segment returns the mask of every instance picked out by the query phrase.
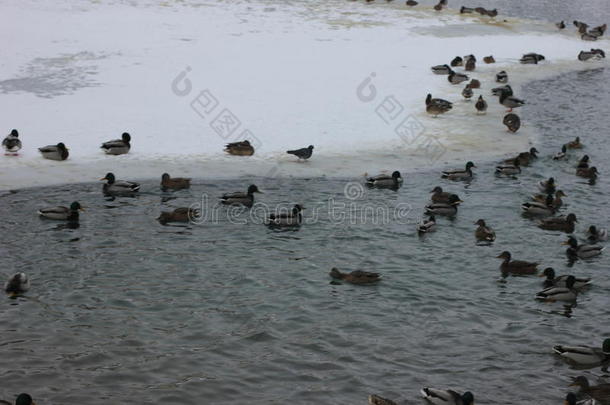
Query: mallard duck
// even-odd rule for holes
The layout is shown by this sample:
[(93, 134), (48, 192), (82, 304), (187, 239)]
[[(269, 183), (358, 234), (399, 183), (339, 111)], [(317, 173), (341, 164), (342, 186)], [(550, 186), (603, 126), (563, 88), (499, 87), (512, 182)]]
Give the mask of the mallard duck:
[(476, 111), (477, 109), (477, 114), (481, 113), (483, 114), (487, 111), (488, 105), (486, 101), (484, 100), (482, 95), (479, 95), (479, 97), (475, 105)]
[(427, 106), (431, 104), (436, 104), (441, 105), (451, 108), (454, 104), (446, 100), (438, 98), (432, 98), (432, 96), (429, 92), (426, 97), (425, 103), (426, 105)]
[(191, 180), (190, 178), (186, 178), (178, 177), (173, 178), (167, 173), (163, 173), (161, 179), (160, 185), (162, 190), (165, 191), (169, 189), (174, 190), (186, 189), (190, 188), (190, 184)]
[[(15, 403), (15, 405), (36, 405), (32, 398), (29, 394), (23, 393), (17, 396)], [(13, 405), (12, 403), (8, 401), (0, 400), (0, 404), (4, 404)]]
[(562, 243), (563, 245), (567, 245), (569, 246), (566, 251), (567, 256), (571, 259), (579, 258), (584, 259), (591, 258), (600, 255), (604, 249), (602, 246), (594, 245), (579, 245), (577, 240), (573, 236), (569, 236), (568, 241)]
[(115, 155), (119, 155), (128, 153), (130, 149), (130, 143), (131, 137), (129, 133), (125, 132), (121, 135), (121, 139), (117, 139), (106, 142), (101, 145), (101, 149), (102, 148), (106, 154)]
[(460, 8), (460, 12), (461, 14), (468, 13), (472, 13), (474, 12), (474, 8), (471, 8), (463, 6)]
[(442, 64), (444, 65), (440, 65), (432, 66), (431, 69), (434, 74), (443, 75), (448, 75), (452, 70), (450, 66), (446, 64)]
[(426, 106), (426, 111), (427, 113), (432, 115), (435, 117), (448, 111), (452, 108), (450, 105), (443, 104), (439, 104), (431, 103)]
[(38, 211), (39, 215), (45, 218), (56, 220), (78, 221), (79, 217), (79, 211), (85, 211), (78, 202), (74, 202), (68, 207), (62, 206), (43, 208)]
[(524, 275), (531, 274), (535, 274), (537, 270), (538, 263), (516, 260), (511, 260), (511, 255), (509, 251), (505, 251), (496, 257), (504, 260), (500, 266), (500, 270), (505, 274), (509, 273), (514, 274), (519, 274)]
[(418, 5), (418, 2), (414, 0), (407, 0), (406, 3), (407, 6), (412, 6), (410, 7)]
[(580, 177), (591, 179), (595, 179), (599, 176), (597, 176), (598, 172), (595, 166), (587, 168), (578, 168), (576, 171), (576, 175)]
[[(549, 267), (544, 270), (540, 277), (546, 277), (543, 283), (544, 288), (557, 287), (566, 287), (566, 281), (569, 275), (565, 275), (557, 276), (553, 268)], [(590, 284), (591, 278), (576, 278), (575, 276), (575, 281), (573, 287), (577, 289), (581, 289)]]
[(117, 180), (112, 172), (105, 174), (107, 175), (99, 180), (103, 181), (106, 180), (106, 182), (103, 186), (103, 190), (104, 194), (111, 195), (132, 194), (138, 192), (140, 188), (140, 184), (133, 182), (122, 180)]
[(553, 160), (562, 160), (566, 158), (567, 150), (567, 148), (565, 144), (562, 146), (561, 152), (559, 152), (555, 155), (553, 156)]
[(463, 90), (462, 91), (462, 96), (467, 100), (468, 100), (473, 97), (474, 94), (473, 91), (468, 84), (467, 84)]
[(566, 216), (543, 219), (544, 220), (539, 221), (538, 225), (541, 229), (550, 230), (555, 230), (562, 231), (568, 233), (573, 233), (575, 228), (575, 223), (578, 222), (575, 214), (571, 213)]
[(465, 67), (465, 71), (474, 71), (476, 67), (476, 63), (475, 59), (471, 58), (469, 58), (466, 60)]
[(556, 185), (555, 180), (552, 176), (548, 179), (543, 181), (540, 181), (538, 184), (539, 190), (548, 195), (554, 193)]
[(428, 233), (436, 231), (436, 221), (434, 215), (430, 215), (427, 219), (425, 218), (419, 223), (418, 228), (418, 233), (422, 234), (424, 233)]
[(294, 150), (289, 150), (285, 153), (291, 154), (296, 156), (301, 160), (305, 160), (309, 159), (312, 155), (314, 147), (313, 145), (309, 145), (308, 147)]
[(510, 95), (513, 95), (513, 91), (511, 86), (507, 84), (507, 85), (495, 88), (492, 88), (492, 95), (496, 96), (500, 96), (501, 94), (505, 92)]
[(15, 297), (24, 293), (28, 291), (30, 287), (30, 281), (25, 273), (20, 272), (15, 274), (11, 276), (5, 284), (4, 288), (6, 293), (11, 297)]
[(373, 395), (369, 395), (368, 400), (369, 405), (397, 405), (397, 403), (389, 399), (388, 399), (372, 394)]
[(501, 92), (500, 99), (499, 98), (500, 104), (510, 109), (507, 111), (511, 112), (514, 108), (518, 108), (524, 105), (525, 105), (525, 101), (522, 100), (512, 96), (507, 93), (509, 92), (503, 91), (505, 92)]
[(244, 141), (236, 142), (226, 144), (224, 151), (232, 155), (245, 156), (249, 156), (253, 155), (255, 151), (253, 146), (250, 143), (248, 139)]
[(568, 393), (564, 401), (564, 405), (599, 405), (601, 404), (594, 399), (590, 398), (589, 398), (578, 401), (577, 400), (577, 396), (573, 393)]
[(577, 169), (588, 168), (589, 168), (590, 157), (588, 155), (584, 155), (579, 161), (576, 166)]
[(39, 150), (44, 158), (52, 160), (62, 161), (67, 159), (69, 155), (69, 152), (64, 143), (61, 142), (56, 145), (50, 145), (39, 148)]
[(430, 204), (425, 207), (425, 214), (430, 216), (435, 215), (453, 216), (457, 214), (458, 209), (458, 205), (462, 202), (456, 195), (452, 195), (447, 203), (434, 203)]
[(610, 383), (599, 384), (595, 386), (591, 386), (587, 378), (583, 376), (577, 376), (569, 386), (575, 386), (580, 388), (579, 392), (587, 395), (594, 399), (599, 401), (603, 403), (607, 403), (610, 399)]
[(282, 212), (275, 214), (270, 214), (268, 221), (268, 225), (272, 227), (295, 226), (299, 226), (302, 222), (302, 216), (301, 211), (306, 208), (297, 203), (290, 212)]
[(484, 56), (483, 61), (487, 64), (491, 64), (496, 62), (494, 57), (492, 56), (494, 55)]
[(520, 63), (525, 64), (539, 64), (537, 63), (541, 61), (546, 59), (545, 58), (544, 56), (536, 53), (530, 53), (523, 55), (524, 56), (520, 59)]
[[(559, 190), (555, 192), (555, 196), (552, 200), (551, 204), (554, 208), (559, 209), (563, 204), (563, 202), (562, 197), (566, 197), (567, 195), (561, 190)], [(546, 203), (548, 198), (548, 195), (540, 194), (536, 194), (532, 196), (533, 201), (535, 201), (541, 203)], [(551, 196), (552, 198), (552, 193)]]
[(381, 280), (382, 276), (378, 273), (363, 271), (359, 270), (353, 271), (349, 273), (344, 273), (340, 272), (337, 268), (333, 267), (329, 273), (332, 278), (344, 281), (349, 283), (356, 284), (368, 284), (375, 283)]
[(19, 134), (16, 129), (12, 129), (9, 135), (6, 136), (2, 142), (2, 145), (7, 153), (12, 154), (16, 154), (22, 147), (22, 143), (19, 138)]
[(508, 73), (507, 75), (506, 71), (499, 71), (501, 72), (497, 73), (495, 79), (497, 83), (507, 83), (508, 81)]
[(199, 217), (199, 210), (187, 207), (181, 207), (175, 209), (172, 211), (163, 211), (157, 219), (162, 225), (164, 225), (170, 222), (189, 222)]
[(598, 36), (590, 34), (591, 33), (584, 33), (581, 35), (581, 39), (587, 41), (597, 41), (598, 37)]
[(503, 120), (503, 124), (507, 127), (508, 131), (514, 133), (518, 131), (520, 127), (521, 123), (520, 119), (518, 115), (513, 113), (509, 113), (504, 116)]
[(222, 204), (227, 205), (242, 205), (248, 207), (252, 207), (254, 200), (254, 193), (262, 193), (256, 185), (250, 185), (245, 193), (241, 192), (229, 193), (222, 195), (220, 199)]
[(553, 346), (553, 351), (557, 354), (575, 364), (584, 365), (590, 365), (599, 364), (610, 361), (610, 338), (603, 340), (601, 347), (575, 346), (571, 346), (557, 345)]
[(583, 146), (581, 142), (580, 141), (580, 137), (578, 136), (572, 141), (567, 143), (566, 145), (568, 149), (581, 149)]
[(495, 172), (498, 174), (507, 175), (513, 176), (521, 173), (520, 160), (519, 158), (515, 158), (513, 164), (501, 165), (496, 166)]
[(475, 236), (478, 241), (483, 241), (492, 242), (496, 240), (496, 235), (492, 228), (488, 227), (483, 219), (480, 219), (474, 224), (479, 226), (475, 231)]
[(586, 233), (587, 238), (590, 242), (595, 243), (599, 242), (600, 241), (604, 241), (608, 239), (608, 233), (606, 229), (598, 229), (595, 225), (591, 225), (588, 229)]
[(391, 175), (383, 174), (366, 178), (366, 185), (370, 187), (381, 188), (398, 188), (403, 183), (403, 179), (399, 171), (394, 171)]
[(448, 81), (452, 84), (458, 84), (468, 80), (470, 78), (466, 75), (461, 73), (457, 73), (452, 70), (449, 74), (448, 77)]
[(472, 168), (477, 168), (472, 161), (466, 163), (464, 171), (459, 169), (453, 170), (443, 171), (441, 177), (452, 180), (470, 180), (473, 176)]
[(605, 58), (605, 54), (603, 50), (599, 49), (591, 49), (591, 51), (581, 51), (578, 56), (578, 60), (582, 61), (586, 61), (591, 59), (595, 59), (599, 60), (600, 59)]
[(555, 24), (556, 27), (561, 30), (561, 29), (565, 29), (566, 26), (564, 21), (563, 20)]
[(471, 81), (469, 83), (470, 88), (473, 89), (477, 89), (481, 87), (481, 82), (479, 80), (475, 79), (471, 79)]
[(465, 392), (461, 395), (453, 390), (437, 389), (425, 387), (421, 391), (422, 396), (428, 401), (433, 404), (440, 405), (474, 405), (474, 398), (473, 394), (469, 391)]
[(553, 197), (550, 193), (547, 197), (545, 202), (541, 203), (536, 201), (523, 203), (521, 206), (523, 213), (526, 214), (536, 216), (549, 216), (554, 214), (558, 210), (553, 205)]
[(566, 287), (551, 287), (537, 293), (536, 295), (536, 299), (549, 302), (564, 301), (568, 301), (572, 302), (577, 300), (578, 291), (574, 288), (575, 276), (569, 275), (565, 281)]
[(463, 60), (460, 56), (456, 56), (450, 63), (451, 67), (458, 67), (463, 65)]
[(444, 190), (439, 186), (437, 186), (430, 192), (434, 194), (431, 195), (431, 201), (435, 203), (450, 203), (458, 201), (461, 202), (459, 195), (451, 193), (442, 191)]

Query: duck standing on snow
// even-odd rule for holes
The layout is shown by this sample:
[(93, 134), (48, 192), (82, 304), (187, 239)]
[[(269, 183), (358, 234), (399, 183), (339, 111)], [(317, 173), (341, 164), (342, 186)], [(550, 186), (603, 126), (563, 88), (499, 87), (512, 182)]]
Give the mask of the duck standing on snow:
[(494, 57), (492, 56), (494, 55), (484, 56), (483, 61), (487, 64), (491, 64), (496, 62)]
[(486, 113), (488, 106), (487, 102), (484, 100), (482, 95), (479, 95), (479, 97), (475, 105), (476, 111), (477, 109), (477, 114), (482, 114)]
[(2, 142), (2, 146), (3, 146), (7, 154), (16, 154), (22, 147), (22, 143), (19, 138), (19, 134), (16, 129), (12, 129), (9, 135), (6, 136)]
[(476, 67), (476, 60), (473, 58), (469, 58), (466, 60), (465, 69), (467, 71), (474, 71)]
[(381, 188), (386, 188), (395, 189), (400, 187), (403, 183), (403, 179), (399, 171), (394, 171), (391, 175), (383, 174), (366, 178), (366, 185), (370, 187)]
[(305, 160), (309, 159), (312, 155), (314, 147), (313, 145), (309, 145), (308, 147), (294, 150), (289, 150), (285, 153), (291, 154), (296, 156), (301, 160)]
[(587, 366), (595, 366), (610, 361), (610, 338), (603, 340), (601, 347), (575, 346), (557, 345), (553, 346), (553, 352), (572, 363), (573, 364)]
[(101, 149), (107, 154), (112, 155), (116, 155), (127, 154), (130, 149), (130, 143), (131, 137), (129, 133), (125, 132), (121, 135), (121, 139), (117, 139), (106, 142), (101, 145)]
[(499, 102), (504, 106), (508, 108), (509, 108), (508, 112), (512, 112), (513, 109), (525, 105), (524, 101), (515, 97), (511, 95), (506, 91), (503, 91), (500, 96)]
[(447, 389), (437, 389), (426, 387), (421, 390), (421, 393), (424, 399), (433, 404), (438, 405), (474, 405), (474, 395), (469, 391), (460, 394), (455, 391)]
[(520, 119), (518, 115), (513, 113), (510, 113), (505, 115), (503, 119), (503, 123), (507, 128), (507, 130), (513, 133), (517, 132), (520, 129), (521, 123)]
[(426, 98), (426, 112), (432, 115), (437, 116), (446, 112), (452, 109), (452, 103), (446, 100), (437, 98), (432, 98), (431, 94), (428, 94)]
[(413, 0), (407, 0), (406, 3), (407, 6), (415, 6), (419, 4), (417, 1)]
[(499, 83), (507, 83), (508, 81), (508, 73), (507, 75), (506, 71), (500, 71), (500, 72), (496, 74), (496, 82)]
[(28, 291), (30, 287), (30, 281), (25, 273), (20, 272), (20, 273), (13, 274), (5, 284), (4, 288), (6, 293), (12, 298), (20, 295)]
[[(555, 272), (553, 268), (549, 267), (544, 270), (540, 277), (546, 277), (543, 283), (544, 288), (555, 287), (566, 287), (566, 281), (569, 275), (562, 275), (556, 277)], [(581, 289), (589, 285), (591, 278), (575, 278), (574, 288)]]
[(541, 61), (546, 59), (543, 55), (535, 53), (530, 53), (523, 55), (521, 59), (520, 58), (520, 63), (525, 64), (539, 64), (537, 63)]
[(441, 177), (452, 180), (470, 180), (473, 176), (472, 168), (477, 168), (472, 161), (466, 163), (464, 171), (459, 169), (453, 170), (443, 171)]
[(480, 219), (474, 224), (479, 226), (477, 228), (475, 231), (475, 236), (478, 242), (479, 241), (491, 242), (495, 241), (496, 237), (495, 231), (486, 225), (485, 221), (482, 219)]
[(520, 275), (535, 274), (537, 270), (538, 263), (534, 262), (530, 262), (517, 260), (511, 260), (511, 254), (507, 251), (503, 251), (497, 258), (503, 259), (500, 269), (503, 274), (515, 274)]
[(255, 151), (253, 147), (248, 140), (236, 142), (226, 144), (224, 151), (232, 155), (243, 156), (249, 156), (253, 155)]
[(458, 56), (457, 56), (450, 62), (451, 67), (458, 67), (463, 65), (463, 61), (462, 57)]
[(592, 59), (597, 59), (597, 60), (605, 58), (605, 53), (603, 50), (599, 49), (592, 49), (589, 51), (581, 51), (578, 56), (578, 60), (582, 61), (586, 61)]
[(62, 206), (43, 208), (38, 211), (39, 216), (49, 219), (58, 220), (79, 221), (79, 211), (84, 211), (79, 202), (74, 202), (68, 207)]
[(225, 205), (242, 205), (248, 207), (252, 207), (254, 200), (254, 193), (262, 193), (257, 186), (252, 184), (248, 188), (246, 193), (241, 192), (229, 193), (225, 194), (221, 196), (220, 202)]
[(108, 172), (105, 177), (100, 179), (102, 181), (106, 180), (106, 182), (103, 186), (103, 193), (106, 195), (130, 195), (139, 191), (140, 187), (140, 184), (133, 182), (122, 180), (117, 180), (112, 172)]
[(69, 152), (64, 143), (61, 142), (56, 145), (50, 145), (39, 148), (39, 150), (44, 158), (52, 160), (62, 161), (67, 159), (69, 155)]

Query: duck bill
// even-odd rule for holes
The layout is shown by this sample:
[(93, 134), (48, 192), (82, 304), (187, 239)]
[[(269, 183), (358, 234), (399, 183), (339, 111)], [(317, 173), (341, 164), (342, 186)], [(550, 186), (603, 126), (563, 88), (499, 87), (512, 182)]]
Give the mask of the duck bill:
[(101, 181), (108, 180), (106, 178), (100, 178), (99, 181)]
[(542, 273), (537, 276), (539, 277), (546, 277), (545, 274)]
[(567, 242), (562, 242), (561, 245), (569, 245), (569, 243)]

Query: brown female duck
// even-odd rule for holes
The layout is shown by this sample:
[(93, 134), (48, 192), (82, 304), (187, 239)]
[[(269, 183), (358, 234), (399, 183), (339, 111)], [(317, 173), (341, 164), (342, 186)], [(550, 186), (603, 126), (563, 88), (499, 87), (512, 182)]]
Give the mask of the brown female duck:
[(341, 273), (338, 269), (333, 267), (329, 273), (332, 278), (344, 281), (349, 283), (356, 284), (368, 284), (375, 283), (381, 280), (381, 274), (377, 273), (370, 272), (358, 270), (347, 273)]
[(583, 145), (580, 140), (580, 137), (577, 136), (573, 141), (567, 143), (566, 145), (568, 149), (579, 149), (583, 148)]
[(168, 173), (163, 173), (161, 180), (161, 190), (169, 190), (167, 189), (175, 190), (186, 189), (190, 188), (190, 184), (191, 178), (180, 178), (182, 177), (171, 178)]
[(164, 225), (170, 222), (189, 222), (199, 216), (199, 210), (187, 207), (181, 207), (171, 211), (167, 211), (161, 212), (160, 216), (157, 219), (160, 223)]
[(474, 224), (479, 226), (475, 231), (475, 236), (478, 241), (492, 242), (496, 239), (496, 235), (492, 228), (488, 227), (483, 219), (480, 219)]
[(253, 147), (247, 139), (245, 141), (229, 143), (226, 145), (224, 151), (232, 155), (245, 156), (249, 156), (253, 155), (255, 151)]
[(541, 229), (550, 230), (555, 230), (562, 231), (568, 233), (573, 233), (575, 228), (575, 224), (577, 221), (576, 214), (571, 213), (566, 216), (551, 218), (544, 219), (539, 222), (538, 225)]
[(538, 263), (516, 260), (511, 260), (511, 255), (509, 251), (505, 251), (496, 257), (504, 260), (500, 266), (500, 268), (503, 274), (507, 274), (507, 273), (520, 275), (524, 275), (535, 274), (537, 270)]

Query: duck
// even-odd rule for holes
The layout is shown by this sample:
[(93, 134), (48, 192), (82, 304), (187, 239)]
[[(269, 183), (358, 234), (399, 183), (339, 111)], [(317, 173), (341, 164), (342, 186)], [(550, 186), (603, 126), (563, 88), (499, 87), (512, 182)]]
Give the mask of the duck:
[(248, 139), (243, 141), (230, 143), (226, 144), (224, 151), (232, 155), (243, 156), (249, 156), (253, 155), (255, 151), (253, 146), (250, 143)]
[(176, 177), (172, 178), (168, 173), (163, 173), (161, 179), (160, 187), (163, 191), (172, 190), (177, 190), (186, 189), (190, 188), (191, 179), (189, 178)]
[(523, 213), (526, 214), (536, 216), (549, 216), (554, 214), (557, 210), (553, 204), (553, 198), (551, 194), (548, 194), (545, 203), (541, 203), (536, 201), (523, 203), (521, 206)]
[(107, 154), (112, 155), (116, 155), (127, 154), (130, 149), (130, 143), (131, 137), (129, 133), (125, 132), (121, 135), (121, 139), (117, 139), (106, 142), (101, 145), (101, 149)]
[[(25, 393), (20, 393), (17, 397), (15, 401), (15, 405), (36, 405), (32, 398), (29, 394)], [(12, 403), (8, 401), (0, 400), (0, 404), (14, 405)]]
[(413, 0), (407, 0), (406, 3), (407, 6), (415, 6), (419, 4), (417, 1)]
[(573, 346), (557, 345), (553, 346), (553, 352), (572, 363), (579, 365), (596, 365), (610, 361), (610, 338), (606, 338), (602, 343), (601, 347), (577, 346)]
[(608, 239), (608, 233), (606, 229), (598, 229), (595, 225), (591, 225), (586, 232), (587, 240), (588, 240), (593, 243), (596, 243), (600, 241), (604, 241)]
[(453, 105), (453, 103), (443, 99), (437, 98), (432, 98), (432, 96), (429, 92), (426, 97), (425, 103), (426, 105), (427, 106), (431, 104), (437, 104), (449, 107), (450, 110)]
[(115, 175), (109, 171), (106, 176), (100, 179), (102, 181), (106, 180), (106, 182), (103, 186), (103, 190), (104, 194), (108, 195), (112, 195), (131, 194), (138, 192), (140, 188), (140, 184), (138, 183), (122, 180), (116, 180)]
[(463, 65), (463, 60), (460, 56), (456, 56), (450, 63), (451, 67), (458, 67)]
[(377, 395), (371, 394), (373, 395), (369, 395), (368, 400), (369, 405), (398, 405), (397, 403), (389, 399), (381, 397)]
[(569, 392), (566, 396), (565, 400), (564, 401), (564, 405), (600, 405), (600, 403), (594, 399), (590, 398), (581, 400), (577, 402), (577, 396), (573, 393)]
[(463, 82), (468, 80), (470, 78), (466, 75), (461, 73), (457, 73), (452, 70), (449, 74), (448, 77), (448, 81), (452, 84), (459, 84)]
[[(551, 204), (554, 208), (559, 209), (563, 204), (563, 202), (562, 197), (566, 197), (567, 195), (561, 190), (557, 190), (555, 193), (554, 197)], [(548, 198), (548, 195), (540, 194), (536, 194), (532, 196), (533, 201), (539, 202), (542, 203), (546, 203)], [(552, 194), (550, 194), (551, 196), (552, 198)]]
[(491, 55), (483, 57), (483, 61), (487, 64), (491, 64), (496, 62), (494, 57), (492, 56), (494, 55)]
[(439, 116), (437, 115), (443, 114), (451, 110), (452, 109), (452, 105), (443, 104), (431, 103), (426, 106), (426, 112), (431, 115), (433, 115), (435, 118)]
[(588, 155), (584, 155), (579, 161), (577, 164), (576, 168), (578, 169), (587, 168), (589, 167), (590, 158)]
[(468, 100), (473, 97), (473, 91), (468, 83), (462, 91), (462, 96), (467, 100)]
[(531, 147), (530, 150), (522, 153), (518, 156), (518, 160), (520, 161), (521, 165), (527, 166), (528, 165), (534, 160), (538, 158), (538, 154), (539, 152), (535, 147)]
[(471, 81), (469, 83), (470, 88), (473, 89), (477, 89), (481, 87), (481, 82), (479, 80), (475, 79), (471, 79)]
[(530, 53), (523, 55), (521, 59), (520, 58), (520, 63), (525, 64), (539, 64), (537, 63), (541, 61), (546, 59), (543, 55), (535, 53)]
[(591, 30), (589, 32), (590, 35), (598, 36), (602, 36), (605, 32), (607, 28), (607, 24), (605, 22), (605, 24), (595, 27)]
[(568, 149), (579, 149), (583, 148), (583, 146), (580, 140), (580, 138), (578, 135), (574, 140), (567, 143), (566, 145)]
[(520, 128), (521, 123), (520, 119), (518, 115), (513, 113), (510, 113), (505, 115), (503, 119), (503, 123), (507, 128), (507, 130), (513, 133), (517, 132)]
[(574, 290), (575, 276), (569, 275), (565, 281), (565, 287), (550, 287), (541, 291), (536, 294), (536, 299), (549, 302), (564, 301), (576, 301), (578, 292), (575, 288)]
[(495, 231), (492, 228), (488, 227), (483, 219), (480, 219), (474, 224), (479, 226), (475, 231), (475, 236), (478, 241), (482, 241), (491, 242), (495, 241), (496, 237)]
[(565, 29), (566, 26), (564, 21), (563, 20), (557, 23), (555, 23), (555, 25), (558, 29), (562, 30), (560, 29)]
[(222, 204), (227, 205), (242, 205), (247, 207), (251, 207), (254, 202), (254, 193), (262, 193), (255, 184), (253, 184), (248, 187), (247, 192), (239, 192), (229, 193), (222, 195), (220, 199)]
[(441, 177), (452, 180), (470, 180), (473, 176), (472, 168), (477, 168), (472, 161), (468, 161), (465, 166), (465, 170), (458, 170), (460, 169), (453, 170), (443, 171)]
[(430, 215), (427, 219), (425, 218), (419, 223), (418, 228), (418, 233), (422, 234), (425, 233), (430, 233), (436, 231), (436, 222), (435, 217), (434, 215)]
[(591, 59), (595, 59), (597, 60), (605, 58), (605, 53), (603, 50), (599, 49), (592, 49), (589, 51), (581, 51), (578, 55), (578, 60), (582, 61), (586, 61)]
[(610, 383), (605, 383), (594, 386), (591, 386), (587, 378), (583, 376), (577, 376), (569, 386), (580, 387), (579, 392), (587, 395), (594, 399), (599, 401), (603, 403), (607, 403), (610, 398)]
[(58, 220), (79, 221), (79, 211), (84, 211), (79, 202), (76, 201), (71, 203), (70, 207), (61, 206), (44, 208), (40, 209), (38, 212), (39, 216), (49, 219)]
[(381, 188), (397, 188), (401, 186), (403, 182), (403, 179), (399, 171), (394, 171), (391, 175), (383, 174), (366, 178), (366, 185), (370, 187)]
[(466, 60), (465, 67), (465, 71), (474, 71), (476, 67), (476, 60), (473, 58), (469, 58)]
[(7, 154), (16, 154), (22, 147), (22, 143), (19, 138), (19, 134), (16, 129), (12, 129), (9, 135), (8, 135), (3, 139), (2, 144)]
[(303, 161), (308, 159), (312, 156), (314, 147), (313, 145), (309, 145), (308, 147), (299, 149), (291, 150), (286, 151), (286, 153), (296, 156), (299, 160), (303, 160)]
[(580, 177), (591, 179), (595, 179), (599, 176), (597, 176), (598, 172), (595, 166), (587, 168), (578, 168), (576, 171), (576, 175)]
[(581, 35), (581, 39), (587, 41), (597, 41), (598, 37), (597, 35), (593, 35), (587, 32), (586, 32)]
[(19, 272), (11, 276), (5, 284), (4, 289), (7, 294), (12, 298), (16, 297), (28, 291), (30, 287), (30, 281), (27, 275), (23, 272)]
[(487, 102), (484, 99), (482, 95), (479, 95), (477, 102), (475, 104), (475, 109), (477, 110), (477, 114), (481, 113), (482, 114), (486, 113), (488, 106)]
[(444, 65), (440, 65), (432, 66), (431, 69), (434, 74), (441, 75), (449, 75), (452, 70), (450, 66), (446, 64), (442, 64)]
[(475, 12), (474, 11), (474, 8), (471, 8), (463, 6), (460, 9), (460, 14), (471, 13)]
[(586, 32), (588, 28), (588, 24), (575, 20), (574, 19), (573, 24), (578, 30), (578, 32), (582, 34), (582, 33)]
[(456, 194), (443, 191), (442, 187), (437, 186), (430, 192), (432, 193), (431, 198), (432, 203), (443, 203), (447, 204), (458, 201), (462, 202), (457, 194)]
[(501, 93), (500, 98), (499, 100), (502, 105), (510, 109), (507, 111), (511, 113), (514, 108), (518, 108), (524, 105), (525, 105), (525, 101), (522, 100), (512, 96), (512, 95), (507, 94), (509, 93), (505, 91)]
[(515, 158), (513, 164), (503, 165), (498, 165), (495, 170), (496, 174), (507, 175), (513, 176), (521, 173), (520, 160), (519, 158)]
[(492, 88), (492, 95), (496, 96), (500, 96), (503, 92), (505, 92), (510, 95), (513, 95), (513, 91), (511, 86), (507, 84), (503, 86), (495, 88)]
[(344, 273), (340, 271), (335, 267), (333, 267), (330, 272), (330, 276), (334, 279), (341, 280), (353, 284), (371, 284), (380, 281), (382, 277), (379, 273), (358, 270), (348, 273)]
[(508, 75), (506, 71), (501, 71), (497, 73), (495, 79), (497, 83), (507, 83), (508, 81)]
[[(539, 277), (546, 277), (543, 283), (544, 288), (557, 287), (566, 287), (566, 281), (569, 275), (556, 276), (555, 270), (551, 267), (547, 267)], [(591, 278), (576, 278), (575, 276), (575, 281), (573, 287), (577, 289), (582, 289), (590, 284)]]
[(425, 207), (425, 214), (430, 216), (434, 215), (453, 216), (457, 214), (458, 209), (458, 205), (463, 202), (456, 195), (452, 195), (447, 203), (434, 203), (430, 204)]
[(577, 258), (584, 259), (595, 257), (601, 254), (604, 249), (602, 246), (596, 245), (579, 245), (577, 240), (573, 236), (569, 236), (568, 241), (562, 243), (563, 245), (567, 245), (569, 246), (566, 251), (567, 256), (572, 260)]
[(505, 251), (496, 257), (504, 260), (500, 266), (500, 269), (503, 274), (511, 273), (512, 274), (522, 275), (535, 274), (537, 271), (537, 267), (539, 264), (535, 262), (531, 262), (516, 260), (511, 260), (511, 255), (509, 251)]
[(566, 158), (567, 154), (567, 148), (565, 144), (562, 146), (561, 152), (559, 152), (555, 155), (553, 156), (553, 160), (562, 160)]
[(40, 153), (42, 154), (43, 158), (53, 160), (62, 161), (66, 160), (69, 156), (69, 152), (64, 143), (61, 142), (56, 145), (49, 145), (39, 148)]
[(301, 211), (306, 208), (299, 204), (296, 204), (290, 212), (282, 212), (275, 214), (271, 214), (268, 218), (268, 225), (271, 227), (298, 226), (302, 223), (302, 215)]
[(474, 405), (474, 395), (469, 391), (467, 391), (462, 394), (452, 390), (446, 389), (438, 389), (426, 387), (420, 391), (424, 399), (433, 404), (438, 405)]
[(571, 213), (566, 216), (551, 218), (544, 219), (538, 222), (538, 227), (547, 230), (555, 230), (562, 231), (568, 233), (573, 233), (575, 228), (575, 223), (578, 222), (575, 213)]
[(164, 225), (170, 222), (189, 222), (199, 217), (199, 210), (187, 207), (180, 207), (170, 211), (163, 211), (157, 219), (162, 225)]
[(555, 192), (556, 185), (555, 180), (552, 176), (546, 180), (540, 181), (538, 184), (539, 190), (548, 195), (549, 194), (551, 194)]

